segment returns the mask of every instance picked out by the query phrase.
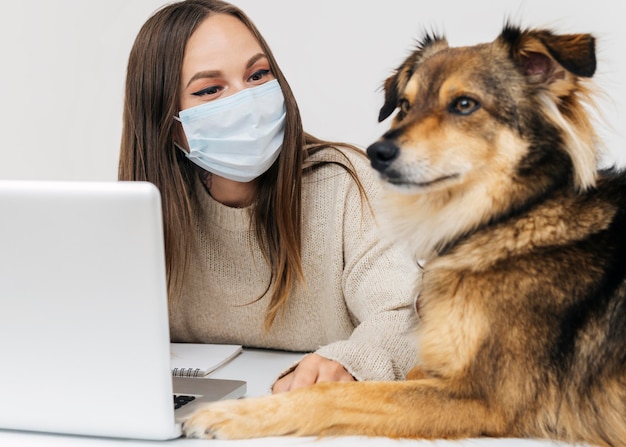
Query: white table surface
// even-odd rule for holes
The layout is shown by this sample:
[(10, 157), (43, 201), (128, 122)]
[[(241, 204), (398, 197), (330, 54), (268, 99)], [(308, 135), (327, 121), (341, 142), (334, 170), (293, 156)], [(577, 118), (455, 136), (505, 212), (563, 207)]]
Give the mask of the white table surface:
[[(344, 447), (348, 446), (397, 447), (562, 447), (570, 445), (551, 441), (516, 439), (498, 439), (486, 438), (451, 441), (441, 440), (428, 441), (422, 440), (396, 440), (385, 438), (351, 437), (321, 438), (299, 438), (295, 437), (273, 438), (262, 438), (250, 440), (236, 441), (202, 440), (181, 438), (169, 441), (147, 441), (98, 438), (0, 430), (0, 446), (15, 447), (29, 446), (46, 447), (105, 447), (178, 446), (237, 447), (241, 446), (262, 447), (287, 446)], [(293, 353), (248, 349), (244, 349), (243, 353), (213, 373), (208, 377), (247, 380), (247, 397), (260, 396), (269, 393), (270, 386), (278, 374), (299, 360), (302, 355)]]

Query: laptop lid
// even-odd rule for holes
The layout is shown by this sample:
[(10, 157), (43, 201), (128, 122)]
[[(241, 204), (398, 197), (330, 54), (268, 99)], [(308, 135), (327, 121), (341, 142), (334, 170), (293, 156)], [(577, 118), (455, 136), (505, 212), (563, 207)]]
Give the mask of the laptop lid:
[[(148, 182), (57, 182), (0, 180), (0, 354), (3, 358), (0, 370), (0, 391), (4, 404), (0, 406), (0, 428), (140, 439), (168, 439), (180, 436), (180, 426), (175, 421), (170, 357), (165, 264), (160, 196), (157, 188)], [(218, 399), (214, 392), (195, 388), (216, 382), (210, 379), (186, 379), (198, 385), (188, 385), (183, 393)], [(228, 397), (237, 397), (245, 392), (245, 383), (236, 381), (221, 393)]]

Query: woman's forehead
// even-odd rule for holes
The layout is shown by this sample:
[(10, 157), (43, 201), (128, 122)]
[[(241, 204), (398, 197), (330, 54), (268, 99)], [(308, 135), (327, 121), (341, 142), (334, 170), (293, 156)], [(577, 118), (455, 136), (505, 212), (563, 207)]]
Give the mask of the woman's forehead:
[(194, 32), (187, 43), (183, 63), (183, 74), (188, 70), (192, 72), (199, 70), (222, 70), (221, 65), (236, 61), (248, 60), (254, 55), (263, 52), (261, 46), (247, 26), (236, 17), (226, 14), (212, 14), (203, 21)]

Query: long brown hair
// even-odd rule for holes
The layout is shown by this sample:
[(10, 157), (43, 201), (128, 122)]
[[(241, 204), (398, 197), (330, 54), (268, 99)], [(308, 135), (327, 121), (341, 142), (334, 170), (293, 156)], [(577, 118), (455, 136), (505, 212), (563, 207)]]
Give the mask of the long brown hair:
[[(192, 244), (196, 199), (193, 184), (198, 169), (174, 146), (177, 129), (174, 117), (179, 113), (179, 90), (184, 51), (189, 38), (204, 19), (213, 14), (228, 14), (236, 17), (244, 23), (256, 38), (268, 59), (273, 73), (280, 85), (285, 99), (286, 121), (282, 150), (275, 164), (260, 177), (257, 201), (253, 209), (253, 224), (265, 256), (271, 268), (272, 276), (268, 289), (272, 289), (265, 322), (268, 329), (290, 295), (293, 285), (304, 281), (301, 263), (301, 189), (304, 160), (321, 148), (338, 145), (320, 140), (304, 132), (299, 111), (294, 96), (269, 47), (251, 20), (237, 7), (219, 0), (184, 0), (163, 7), (155, 12), (140, 29), (130, 53), (127, 70), (120, 157), (118, 176), (120, 180), (149, 181), (157, 186), (162, 196), (168, 288), (170, 300), (176, 300), (180, 295), (189, 263), (188, 247)], [(347, 158), (344, 166), (361, 187)]]

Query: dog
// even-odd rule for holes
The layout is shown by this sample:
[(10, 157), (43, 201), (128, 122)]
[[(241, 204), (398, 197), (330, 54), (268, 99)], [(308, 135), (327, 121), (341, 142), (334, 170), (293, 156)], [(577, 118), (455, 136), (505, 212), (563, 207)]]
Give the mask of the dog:
[(507, 22), (494, 42), (464, 47), (450, 47), (444, 37), (427, 32), (415, 50), (384, 83), (384, 104), (380, 110), (379, 122), (397, 112), (385, 134), (366, 150), (371, 163), (386, 186), (382, 221), (389, 233), (403, 241), (423, 265), (423, 287), (417, 300), (420, 320), (417, 337), (421, 347), (421, 361), (402, 382), (322, 383), (283, 394), (216, 403), (197, 413), (184, 423), (185, 436), (229, 439), (283, 435), (314, 436), (360, 435), (399, 438), (531, 437), (604, 446), (626, 446), (626, 175), (617, 168), (597, 169), (601, 146), (593, 126), (593, 76), (596, 70), (595, 39), (591, 34), (557, 34), (548, 29), (522, 28)]

